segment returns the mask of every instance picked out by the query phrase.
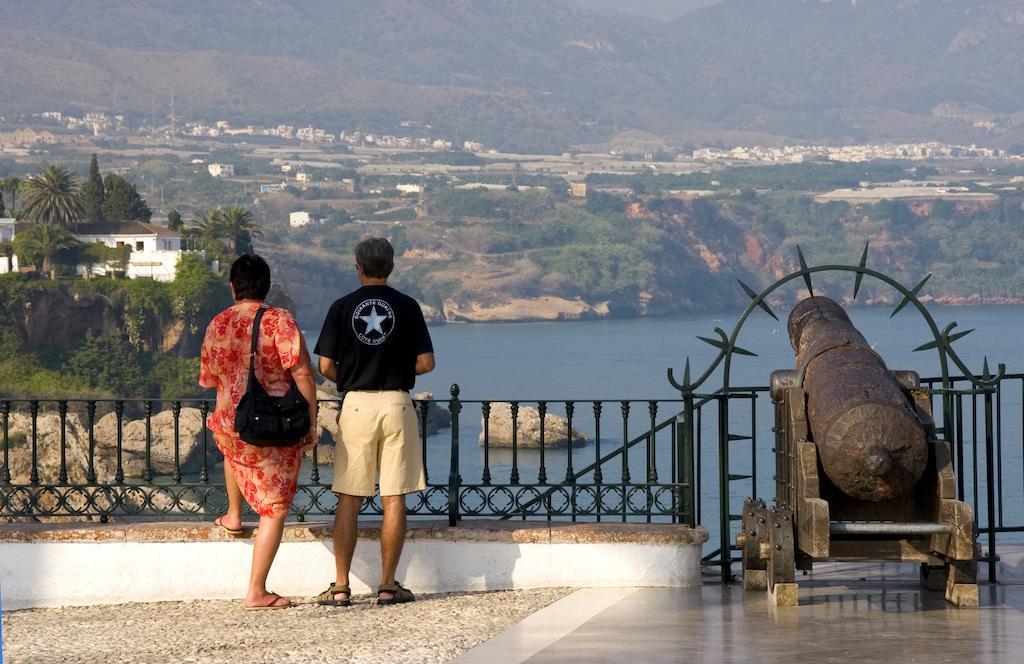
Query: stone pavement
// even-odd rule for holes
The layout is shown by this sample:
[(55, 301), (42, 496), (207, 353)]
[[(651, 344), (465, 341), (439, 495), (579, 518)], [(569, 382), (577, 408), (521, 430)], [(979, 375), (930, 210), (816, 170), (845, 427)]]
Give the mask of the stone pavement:
[(423, 596), (411, 604), (380, 608), (364, 597), (349, 608), (320, 607), (308, 601), (288, 610), (245, 612), (240, 601), (173, 602), (28, 610), (3, 613), (3, 664), (28, 663), (38, 664), (117, 663), (142, 664), (262, 662), (416, 662), (431, 663), (448, 661), (570, 592), (568, 588)]
[(916, 581), (916, 566), (871, 563), (817, 566), (812, 576), (800, 578), (800, 606), (791, 608), (772, 607), (764, 593), (744, 593), (740, 587), (710, 583), (693, 590), (655, 589), (582, 589), (544, 609), (457, 659), (460, 664), (518, 662), (537, 664), (574, 661), (589, 662), (783, 662), (795, 664), (829, 662), (1015, 663), (1024, 662), (1024, 548), (1001, 549), (1000, 583), (980, 587), (981, 609), (958, 609), (946, 604), (941, 593), (923, 591)]

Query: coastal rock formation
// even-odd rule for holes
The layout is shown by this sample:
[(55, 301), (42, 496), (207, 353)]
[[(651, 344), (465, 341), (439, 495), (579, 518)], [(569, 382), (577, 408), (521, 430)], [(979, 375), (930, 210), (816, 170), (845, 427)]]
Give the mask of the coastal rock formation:
[[(36, 432), (37, 472), (42, 483), (57, 483), (60, 478), (61, 448), (61, 425), (59, 413), (44, 410), (38, 415)], [(64, 454), (68, 482), (75, 484), (88, 482), (89, 437), (87, 422), (79, 413), (68, 412), (64, 428)], [(109, 482), (115, 479), (117, 468), (117, 426), (115, 413), (109, 413), (97, 419), (93, 428), (94, 453), (93, 464), (98, 482)], [(10, 471), (14, 484), (30, 481), (32, 460), (31, 449), (32, 424), (29, 413), (18, 411), (10, 414), (9, 431), (12, 448), (10, 452)], [(174, 472), (174, 414), (168, 410), (152, 415), (151, 422), (150, 464), (154, 475), (168, 475)], [(202, 463), (202, 433), (204, 426), (199, 409), (182, 408), (179, 422), (179, 456), (182, 475), (198, 473)], [(122, 423), (122, 469), (126, 478), (141, 478), (145, 472), (146, 436), (145, 419), (126, 419)], [(215, 450), (212, 435), (208, 433), (207, 446), (208, 469), (222, 462), (222, 456)]]
[[(205, 424), (198, 408), (182, 408), (179, 416), (178, 453), (181, 473), (185, 475), (198, 473), (202, 466), (202, 440)], [(174, 416), (172, 410), (164, 410), (151, 416), (151, 432), (150, 463), (154, 474), (166, 475), (174, 472), (175, 449), (174, 444)], [(146, 419), (126, 419), (122, 424), (122, 464), (126, 477), (142, 477), (145, 470), (146, 438)], [(117, 419), (115, 413), (108, 413), (97, 421), (94, 428), (98, 472), (113, 474), (116, 470)], [(216, 448), (212, 432), (207, 432), (207, 465), (209, 469), (222, 464), (224, 458)]]
[[(36, 469), (40, 483), (58, 483), (60, 476), (61, 452), (61, 425), (59, 415), (55, 412), (39, 412), (36, 424)], [(32, 471), (32, 420), (27, 412), (15, 411), (10, 414), (8, 425), (9, 443), (9, 470), (13, 484), (25, 484), (31, 481)], [(87, 431), (76, 414), (68, 413), (65, 424), (65, 463), (68, 481), (72, 483), (84, 483), (87, 479), (88, 455), (88, 440)]]
[[(513, 442), (512, 427), (513, 422), (511, 404), (507, 402), (496, 402), (491, 404), (488, 422), (488, 441), (491, 446), (504, 447), (511, 447)], [(517, 424), (516, 441), (517, 447), (530, 448), (540, 448), (541, 417), (537, 408), (530, 406), (519, 405), (516, 419)], [(565, 419), (549, 412), (544, 416), (544, 447), (553, 447), (567, 445), (569, 435), (568, 424)], [(588, 442), (590, 438), (586, 435), (573, 427), (572, 438), (574, 443)], [(484, 445), (485, 439), (483, 428), (484, 419), (482, 415), (481, 424), (480, 443)]]

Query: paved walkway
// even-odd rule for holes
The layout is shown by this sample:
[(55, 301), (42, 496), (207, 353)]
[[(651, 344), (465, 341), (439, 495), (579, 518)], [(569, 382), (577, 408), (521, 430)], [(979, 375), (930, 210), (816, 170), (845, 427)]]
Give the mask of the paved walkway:
[(448, 661), (567, 594), (568, 588), (423, 596), (414, 603), (381, 608), (368, 598), (358, 597), (354, 606), (345, 608), (321, 607), (301, 598), (292, 598), (303, 603), (283, 611), (244, 612), (241, 600), (156, 603), (27, 610), (3, 613), (2, 664), (94, 664), (99, 663), (138, 664), (295, 662), (321, 662), (372, 663), (385, 662), (432, 663)]
[(744, 593), (742, 588), (711, 583), (694, 590), (650, 589), (583, 589), (555, 603), (457, 659), (460, 664), (518, 662), (542, 663), (575, 661), (596, 662), (785, 662), (794, 664), (828, 662), (1020, 663), (1024, 659), (1024, 556), (1020, 551), (1004, 553), (999, 584), (981, 586), (981, 609), (958, 609), (946, 604), (941, 593), (924, 591), (916, 583), (916, 566), (874, 564), (821, 566), (812, 577), (801, 577), (800, 606), (792, 608), (773, 608), (763, 593)]

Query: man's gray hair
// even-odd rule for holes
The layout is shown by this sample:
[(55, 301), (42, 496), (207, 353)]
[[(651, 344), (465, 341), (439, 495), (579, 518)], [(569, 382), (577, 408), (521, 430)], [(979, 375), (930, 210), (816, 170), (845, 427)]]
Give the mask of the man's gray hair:
[(394, 267), (394, 250), (391, 244), (386, 238), (374, 237), (362, 240), (357, 246), (354, 253), (357, 264), (361, 266), (366, 277), (373, 278), (388, 278)]

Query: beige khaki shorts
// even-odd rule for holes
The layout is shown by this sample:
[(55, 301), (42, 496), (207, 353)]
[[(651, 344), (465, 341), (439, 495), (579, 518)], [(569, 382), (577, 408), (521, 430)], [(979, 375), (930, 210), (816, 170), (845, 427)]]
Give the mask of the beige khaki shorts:
[(408, 393), (401, 391), (382, 391), (378, 392), (350, 392), (346, 394), (339, 418), (339, 438), (336, 445), (332, 490), (337, 493), (360, 496), (373, 496), (379, 473), (379, 493), (383, 496), (400, 495), (423, 490), (426, 486), (416, 409)]

